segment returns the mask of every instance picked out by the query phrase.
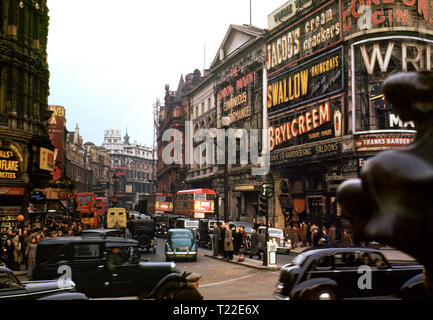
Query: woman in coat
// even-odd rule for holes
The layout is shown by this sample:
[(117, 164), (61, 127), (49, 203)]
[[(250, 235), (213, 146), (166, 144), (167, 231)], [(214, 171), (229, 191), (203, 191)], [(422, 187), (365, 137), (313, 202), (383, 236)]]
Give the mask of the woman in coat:
[(30, 280), (32, 279), (33, 269), (35, 268), (36, 264), (36, 255), (38, 243), (37, 244), (36, 237), (34, 236), (32, 236), (31, 241), (28, 245), (26, 249), (26, 255), (28, 260), (27, 263), (28, 271), (28, 275)]
[(239, 226), (239, 231), (241, 239), (241, 245), (239, 249), (238, 262), (243, 262), (245, 258), (245, 254), (247, 247), (247, 242), (248, 236), (243, 226)]
[(233, 234), (233, 239), (234, 253), (237, 254), (238, 254), (242, 244), (242, 235), (240, 232), (240, 228), (238, 227), (236, 227), (235, 231)]
[(233, 260), (233, 255), (234, 247), (233, 243), (232, 232), (229, 227), (228, 225), (225, 225), (224, 242), (224, 258), (227, 259)]
[(258, 256), (259, 261), (261, 258), (261, 254), (259, 250), (260, 249), (260, 245), (259, 243), (261, 239), (260, 238), (256, 230), (257, 229), (252, 229), (251, 238), (251, 239), (250, 258), (253, 259), (255, 255), (259, 255)]

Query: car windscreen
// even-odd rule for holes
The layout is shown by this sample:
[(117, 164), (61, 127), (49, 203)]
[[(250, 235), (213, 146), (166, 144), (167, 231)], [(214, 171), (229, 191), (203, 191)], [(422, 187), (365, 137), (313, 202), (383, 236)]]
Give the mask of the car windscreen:
[(183, 232), (180, 232), (176, 233), (172, 233), (171, 236), (172, 239), (192, 239), (192, 235), (189, 233)]
[(64, 260), (68, 260), (72, 259), (72, 253), (70, 245), (60, 244), (54, 244), (50, 245), (38, 245), (37, 250), (36, 264), (43, 263), (53, 263), (57, 261)]
[(289, 265), (298, 266), (302, 266), (308, 256), (308, 255), (302, 253), (298, 255), (289, 263)]
[(198, 221), (186, 221), (185, 223), (185, 227), (188, 228), (198, 228)]
[(269, 234), (272, 235), (277, 235), (281, 236), (280, 235), (282, 236), (283, 234), (281, 230), (269, 229)]

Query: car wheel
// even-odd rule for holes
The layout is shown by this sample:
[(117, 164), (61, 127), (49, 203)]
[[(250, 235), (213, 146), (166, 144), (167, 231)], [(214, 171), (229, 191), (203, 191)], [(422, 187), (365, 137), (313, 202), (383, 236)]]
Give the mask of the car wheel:
[(306, 299), (309, 300), (338, 300), (338, 296), (335, 291), (335, 289), (329, 286), (323, 286), (314, 290), (309, 294), (307, 295)]
[(171, 281), (170, 282), (164, 283), (158, 290), (158, 291), (155, 296), (156, 300), (173, 300), (174, 296), (180, 285), (180, 282)]
[(141, 236), (137, 239), (143, 247), (148, 247), (148, 246), (150, 243), (150, 238), (147, 236)]

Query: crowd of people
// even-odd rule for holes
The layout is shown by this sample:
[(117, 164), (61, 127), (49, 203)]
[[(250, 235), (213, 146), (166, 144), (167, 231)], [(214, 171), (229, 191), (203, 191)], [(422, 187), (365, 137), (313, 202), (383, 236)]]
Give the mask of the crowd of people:
[(31, 274), (36, 262), (36, 258), (37, 246), (39, 242), (45, 239), (66, 236), (75, 236), (80, 234), (87, 226), (79, 222), (73, 221), (65, 217), (53, 217), (47, 216), (43, 225), (36, 223), (30, 226), (18, 227), (14, 229), (9, 229), (5, 241), (0, 241), (0, 260), (10, 269), (14, 271), (19, 271), (24, 268)]

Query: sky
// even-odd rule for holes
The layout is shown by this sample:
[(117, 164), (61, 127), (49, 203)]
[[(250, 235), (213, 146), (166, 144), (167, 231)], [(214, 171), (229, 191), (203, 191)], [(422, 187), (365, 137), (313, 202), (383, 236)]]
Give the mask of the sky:
[[(163, 104), (165, 85), (169, 84), (170, 90), (175, 91), (181, 77), (198, 69), (202, 72), (204, 68), (208, 68), (215, 57), (230, 24), (250, 24), (250, 0), (160, 0), (156, 1), (138, 0), (47, 0), (50, 15), (47, 53), (50, 73), (50, 95), (48, 99), (49, 105), (60, 105), (66, 108), (67, 129), (72, 132), (78, 123), (84, 142), (90, 141), (98, 145), (102, 145), (105, 129), (120, 129), (123, 137), (127, 129), (130, 140), (151, 147), (154, 139), (153, 128), (153, 107), (159, 98)], [(284, 4), (287, 0), (252, 0), (252, 25), (262, 28), (267, 28), (267, 15)]]

